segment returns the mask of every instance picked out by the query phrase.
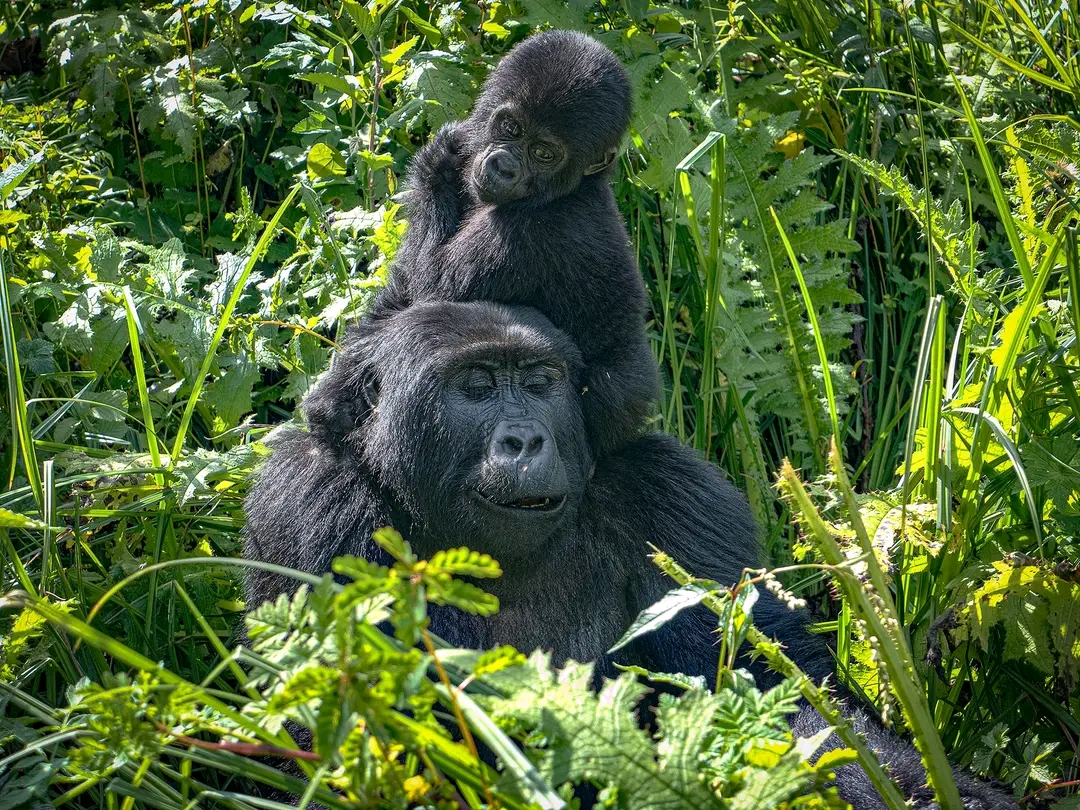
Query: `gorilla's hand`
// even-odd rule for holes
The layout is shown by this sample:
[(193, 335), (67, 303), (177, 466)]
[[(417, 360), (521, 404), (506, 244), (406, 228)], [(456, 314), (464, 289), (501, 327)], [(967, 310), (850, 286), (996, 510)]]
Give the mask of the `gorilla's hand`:
[(466, 125), (462, 122), (452, 122), (443, 126), (436, 134), (429, 144), (416, 154), (410, 167), (410, 179), (415, 189), (423, 188), (429, 194), (453, 193), (455, 200), (462, 192), (462, 168), (466, 159)]
[[(416, 275), (415, 265), (429, 262), (433, 251), (452, 237), (460, 228), (465, 208), (465, 189), (462, 177), (463, 165), (466, 159), (466, 124), (458, 122), (445, 125), (428, 144), (415, 155), (409, 168), (409, 192), (406, 202), (406, 211), (409, 221), (409, 230), (395, 263), (406, 271), (392, 286), (400, 297), (409, 286), (409, 278)], [(385, 309), (385, 305), (377, 304), (376, 310)]]

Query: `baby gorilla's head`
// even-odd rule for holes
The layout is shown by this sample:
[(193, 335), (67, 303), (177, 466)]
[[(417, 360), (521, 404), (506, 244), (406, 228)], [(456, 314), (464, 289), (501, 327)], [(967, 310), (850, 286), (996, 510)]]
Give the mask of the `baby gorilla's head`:
[(526, 199), (539, 205), (575, 191), (583, 177), (604, 172), (616, 159), (630, 120), (631, 98), (628, 76), (615, 54), (587, 35), (563, 31), (550, 31), (530, 37), (514, 48), (488, 77), (468, 124), (472, 160), (467, 169), (469, 182), (480, 201), (495, 205)]

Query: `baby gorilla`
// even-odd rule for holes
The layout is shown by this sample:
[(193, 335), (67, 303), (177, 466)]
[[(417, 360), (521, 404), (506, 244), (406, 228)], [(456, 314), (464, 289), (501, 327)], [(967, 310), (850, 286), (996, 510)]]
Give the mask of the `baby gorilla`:
[(612, 52), (589, 36), (553, 30), (531, 37), (515, 47), (489, 76), (469, 120), (445, 126), (415, 158), (409, 168), (406, 208), (410, 224), (389, 281), (373, 306), (376, 318), (419, 301), (485, 300), (537, 308), (571, 337), (582, 353), (586, 369), (582, 384), (584, 418), (592, 450), (602, 457), (638, 435), (658, 396), (658, 371), (644, 332), (646, 298), (643, 283), (608, 180), (630, 119), (630, 86), (625, 70)]

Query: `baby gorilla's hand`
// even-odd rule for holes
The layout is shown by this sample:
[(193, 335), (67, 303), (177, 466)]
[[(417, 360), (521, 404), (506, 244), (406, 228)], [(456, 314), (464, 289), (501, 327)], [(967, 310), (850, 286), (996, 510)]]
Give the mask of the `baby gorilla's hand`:
[(462, 170), (465, 160), (465, 125), (460, 122), (452, 122), (441, 128), (428, 145), (417, 154), (411, 167), (412, 182), (416, 185), (437, 185), (439, 192), (446, 191), (448, 186), (458, 192), (462, 185)]

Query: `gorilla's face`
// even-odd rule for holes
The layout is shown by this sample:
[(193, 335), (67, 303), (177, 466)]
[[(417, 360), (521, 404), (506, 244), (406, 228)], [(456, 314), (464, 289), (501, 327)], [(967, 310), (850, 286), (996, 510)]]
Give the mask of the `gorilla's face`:
[(512, 50), (489, 76), (468, 122), (470, 163), (467, 173), (472, 192), (481, 201), (494, 206), (525, 199), (530, 204), (543, 204), (575, 191), (585, 176), (605, 171), (615, 160), (630, 119), (630, 84), (625, 71), (615, 55), (594, 39), (573, 32), (551, 31), (528, 38)]
[(356, 451), (412, 517), (416, 532), (444, 547), (462, 544), (491, 554), (506, 565), (530, 555), (565, 521), (574, 519), (592, 466), (580, 408), (580, 355), (569, 339), (533, 310), (512, 309), (485, 303), (422, 303), (375, 323), (335, 361), (335, 370), (318, 386), (318, 397), (337, 375), (346, 398), (361, 397), (367, 406), (341, 440)]
[(528, 110), (519, 109), (516, 105), (501, 105), (483, 129), (481, 142), (477, 145), (469, 176), (475, 195), (485, 203), (498, 205), (531, 196), (544, 201), (569, 193), (576, 187), (582, 173), (564, 141), (547, 128), (536, 124)]
[(595, 154), (575, 142), (572, 133), (559, 131), (557, 123), (560, 119), (583, 114), (564, 110), (560, 113), (534, 110), (532, 105), (507, 103), (499, 106), (489, 120), (473, 122), (473, 157), (468, 179), (477, 198), (486, 204), (499, 205), (527, 198), (533, 203), (541, 204), (573, 192), (580, 184), (582, 177), (604, 171), (614, 160), (618, 152), (614, 146)]
[(557, 424), (569, 398), (566, 366), (555, 358), (525, 357), (515, 361), (489, 359), (492, 347), (480, 346), (450, 368), (445, 398), (448, 415), (459, 424), (456, 432), (463, 437), (475, 434), (468, 440), (476, 448), (476, 436), (484, 445), (480, 461), (466, 478), (466, 496), (495, 521), (509, 521), (514, 525), (526, 525), (523, 520), (547, 525), (560, 516), (570, 491), (567, 472), (551, 425)]

